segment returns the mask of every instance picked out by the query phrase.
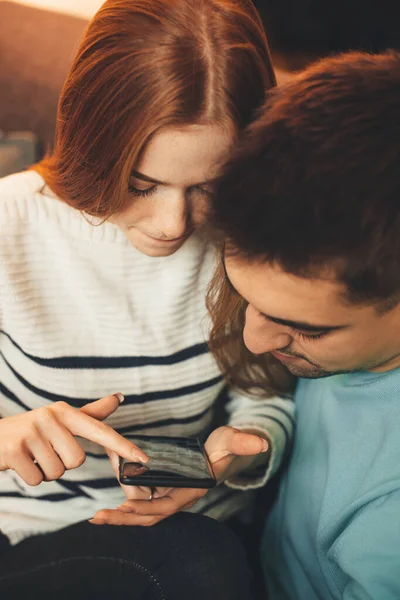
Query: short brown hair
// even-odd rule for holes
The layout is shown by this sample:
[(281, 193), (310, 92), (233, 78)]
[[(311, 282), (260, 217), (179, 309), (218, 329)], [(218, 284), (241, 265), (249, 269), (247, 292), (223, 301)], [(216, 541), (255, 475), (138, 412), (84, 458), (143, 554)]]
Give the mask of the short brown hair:
[(265, 90), (275, 84), (266, 38), (259, 15), (249, 0), (108, 0), (91, 21), (78, 52), (60, 97), (55, 151), (36, 167), (56, 194), (76, 208), (92, 215), (108, 218), (121, 207), (131, 171), (151, 137), (163, 127), (215, 123), (237, 130), (246, 127), (265, 98)]
[(243, 256), (277, 264), (286, 271), (298, 275), (317, 277), (332, 269), (337, 279), (346, 286), (348, 300), (357, 303), (386, 303), (400, 292), (400, 56), (393, 52), (376, 55), (350, 53), (321, 61), (296, 77), (285, 86), (270, 92), (258, 119), (250, 127), (240, 149), (228, 168), (217, 193), (213, 208), (215, 225), (224, 238), (228, 238)]

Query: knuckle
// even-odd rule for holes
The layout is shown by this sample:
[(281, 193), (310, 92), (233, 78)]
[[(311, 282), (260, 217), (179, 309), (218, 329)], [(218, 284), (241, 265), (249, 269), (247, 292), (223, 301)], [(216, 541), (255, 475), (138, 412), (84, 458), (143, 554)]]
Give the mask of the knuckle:
[(59, 467), (52, 469), (48, 474), (46, 478), (49, 481), (57, 480), (63, 476), (65, 472), (65, 468), (63, 467)]
[(78, 452), (75, 458), (75, 462), (77, 467), (81, 466), (86, 460), (86, 455), (84, 451), (82, 450)]
[(35, 487), (42, 483), (44, 480), (44, 476), (40, 473), (36, 473), (38, 474), (33, 474), (25, 477), (25, 482), (29, 485), (33, 487)]
[(25, 447), (28, 447), (42, 437), (41, 435), (39, 426), (36, 424), (32, 424), (32, 425), (29, 430), (26, 431), (22, 441), (22, 439), (21, 438), (21, 442), (16, 449), (21, 450)]
[(64, 401), (56, 401), (52, 406), (52, 410), (56, 411), (57, 413), (62, 412), (64, 412), (70, 409), (71, 408), (69, 404)]
[(8, 458), (8, 462), (12, 463), (20, 456), (22, 449), (22, 440), (12, 440), (14, 441), (9, 441), (5, 446), (2, 453)]
[(82, 450), (77, 452), (76, 452), (73, 457), (66, 459), (64, 462), (66, 469), (74, 469), (79, 467), (84, 463), (86, 459), (86, 455), (84, 451)]
[(49, 423), (54, 421), (54, 416), (51, 408), (49, 407), (43, 407), (39, 409), (38, 410), (35, 416), (36, 417), (33, 426), (34, 430), (38, 426), (48, 425)]

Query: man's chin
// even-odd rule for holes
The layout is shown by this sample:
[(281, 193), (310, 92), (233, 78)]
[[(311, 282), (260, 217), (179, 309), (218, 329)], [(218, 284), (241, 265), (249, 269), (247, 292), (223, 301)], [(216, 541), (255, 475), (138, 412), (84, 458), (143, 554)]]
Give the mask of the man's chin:
[(308, 368), (303, 368), (296, 365), (291, 365), (285, 364), (285, 366), (290, 373), (296, 377), (304, 378), (309, 379), (316, 379), (328, 377), (333, 375), (337, 373), (334, 373), (325, 371), (314, 367)]

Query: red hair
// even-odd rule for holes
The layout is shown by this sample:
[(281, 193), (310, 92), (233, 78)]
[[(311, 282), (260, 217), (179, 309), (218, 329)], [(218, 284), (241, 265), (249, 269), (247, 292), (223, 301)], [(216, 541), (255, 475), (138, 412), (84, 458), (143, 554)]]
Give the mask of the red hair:
[(89, 25), (63, 89), (59, 103), (56, 140), (53, 153), (35, 167), (58, 196), (79, 210), (106, 219), (121, 208), (131, 171), (152, 136), (162, 128), (169, 126), (182, 127), (193, 124), (219, 124), (237, 132), (251, 121), (255, 111), (263, 103), (265, 91), (275, 84), (266, 38), (258, 13), (249, 0), (107, 0)]

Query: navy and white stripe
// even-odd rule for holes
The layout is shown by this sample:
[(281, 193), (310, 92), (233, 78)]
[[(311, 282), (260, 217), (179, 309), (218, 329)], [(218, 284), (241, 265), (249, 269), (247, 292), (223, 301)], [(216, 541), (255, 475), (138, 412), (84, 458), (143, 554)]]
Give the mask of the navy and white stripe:
[[(213, 268), (213, 253), (195, 235), (174, 255), (164, 258), (149, 258), (136, 251), (117, 227), (110, 223), (94, 224), (46, 191), (43, 181), (36, 172), (7, 176), (0, 183), (0, 414), (3, 418), (63, 400), (76, 407), (121, 390), (127, 400), (106, 422), (127, 437), (136, 433), (205, 437), (217, 424), (214, 414), (215, 405), (224, 388), (220, 372), (207, 347), (208, 320), (204, 301), (206, 288)], [(67, 472), (61, 480), (31, 488), (11, 472), (0, 473), (0, 529), (15, 543), (27, 536), (56, 529), (70, 523), (91, 517), (98, 509), (117, 506), (123, 499), (123, 492), (116, 481), (103, 448), (81, 439), (88, 460), (79, 469)], [(252, 499), (252, 489), (263, 484), (277, 468), (290, 443), (293, 430), (293, 404), (289, 401), (278, 399), (252, 400), (229, 391), (226, 403), (230, 423), (241, 428), (251, 427), (267, 433), (273, 445), (272, 459), (263, 478), (228, 482), (232, 489), (222, 486), (210, 492), (195, 508), (216, 517), (227, 517), (244, 507)]]

